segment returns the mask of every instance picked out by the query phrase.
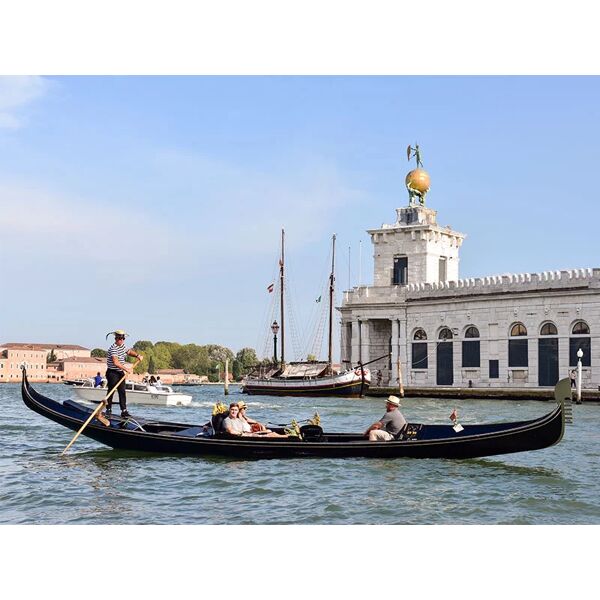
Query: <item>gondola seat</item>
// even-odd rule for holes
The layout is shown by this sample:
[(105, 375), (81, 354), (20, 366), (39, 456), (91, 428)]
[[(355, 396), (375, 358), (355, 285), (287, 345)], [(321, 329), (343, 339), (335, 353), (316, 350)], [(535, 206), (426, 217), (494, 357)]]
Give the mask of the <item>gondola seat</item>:
[(176, 432), (172, 432), (172, 434), (178, 437), (192, 437), (190, 438), (209, 436), (211, 431), (205, 426), (195, 426)]
[(211, 421), (214, 433), (218, 435), (225, 432), (225, 429), (223, 423), (224, 419), (228, 416), (228, 412), (220, 413), (212, 416)]
[(323, 435), (323, 429), (318, 425), (307, 424), (300, 427), (300, 432), (302, 440), (309, 442), (317, 442), (322, 441)]
[(396, 436), (395, 440), (402, 441), (413, 441), (419, 439), (419, 433), (423, 426), (419, 424), (413, 424), (407, 423)]

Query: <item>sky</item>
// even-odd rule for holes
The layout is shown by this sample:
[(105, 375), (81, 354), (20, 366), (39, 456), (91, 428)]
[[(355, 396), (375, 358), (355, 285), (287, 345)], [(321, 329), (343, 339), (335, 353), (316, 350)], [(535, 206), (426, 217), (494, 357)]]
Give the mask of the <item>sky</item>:
[(599, 266), (597, 224), (600, 216), (597, 168), (600, 145), (600, 81), (599, 77), (467, 76), (118, 76), (0, 77), (0, 341), (72, 343), (103, 348), (106, 333), (122, 327), (135, 339), (222, 344), (236, 351), (249, 345), (261, 353), (268, 335), (269, 285), (275, 278), (281, 227), (286, 230), (286, 262), (298, 329), (308, 329), (327, 276), (332, 233), (337, 235), (337, 304), (347, 287), (373, 282), (372, 246), (366, 230), (395, 222), (395, 209), (409, 203), (403, 177), (415, 165), (406, 161), (406, 146), (418, 142), (432, 183), (426, 204), (438, 211), (438, 222), (468, 235), (461, 248), (460, 277)]

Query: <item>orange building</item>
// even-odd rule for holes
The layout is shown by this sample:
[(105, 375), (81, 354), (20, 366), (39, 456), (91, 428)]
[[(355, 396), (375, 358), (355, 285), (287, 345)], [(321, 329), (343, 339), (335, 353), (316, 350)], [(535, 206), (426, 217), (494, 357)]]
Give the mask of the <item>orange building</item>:
[(9, 383), (19, 382), (21, 379), (21, 370), (20, 365), (24, 363), (26, 364), (28, 375), (31, 381), (43, 382), (47, 381), (46, 361), (47, 353), (45, 349), (41, 349), (35, 344), (7, 344), (0, 347), (0, 382)]
[[(9, 342), (0, 345), (0, 382), (17, 382), (21, 380), (20, 364), (26, 364), (29, 379), (33, 382), (60, 381), (65, 378), (72, 378), (68, 373), (89, 373), (94, 365), (96, 369), (93, 375), (104, 367), (105, 359), (99, 359), (101, 364), (92, 364), (90, 360), (97, 361), (92, 359), (90, 350), (79, 345), (61, 344), (18, 343)], [(67, 367), (55, 364), (47, 365), (47, 359), (52, 351), (55, 355), (57, 362), (67, 361)], [(86, 367), (79, 367), (80, 363)], [(73, 378), (80, 378), (79, 374)], [(91, 376), (86, 374), (82, 377)]]
[(72, 357), (50, 363), (47, 366), (47, 378), (50, 382), (68, 379), (85, 379), (94, 377), (99, 371), (104, 378), (106, 367), (106, 359), (94, 357)]

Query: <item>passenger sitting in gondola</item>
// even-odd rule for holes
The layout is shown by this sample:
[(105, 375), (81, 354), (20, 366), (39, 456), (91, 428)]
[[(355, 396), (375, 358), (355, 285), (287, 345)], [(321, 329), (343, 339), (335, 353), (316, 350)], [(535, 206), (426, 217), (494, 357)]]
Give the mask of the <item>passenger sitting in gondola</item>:
[(240, 410), (237, 403), (232, 403), (229, 407), (229, 414), (223, 421), (223, 428), (228, 434), (236, 436), (247, 436), (251, 437), (255, 436), (268, 437), (280, 437), (287, 438), (288, 436), (265, 429), (264, 431), (253, 432), (250, 423), (240, 416)]
[(251, 432), (256, 433), (262, 432), (269, 433), (270, 431), (264, 425), (253, 419), (247, 416), (247, 404), (242, 400), (237, 403), (239, 408), (239, 412), (240, 418), (250, 425)]
[(245, 420), (240, 417), (238, 403), (231, 403), (229, 407), (229, 414), (223, 421), (223, 428), (228, 434), (236, 436), (242, 436), (246, 433), (251, 433), (251, 426)]
[(386, 402), (386, 412), (380, 420), (373, 424), (365, 431), (364, 436), (368, 437), (369, 441), (390, 441), (396, 439), (398, 435), (406, 425), (407, 421), (399, 410), (400, 404), (400, 399), (395, 396), (389, 396)]

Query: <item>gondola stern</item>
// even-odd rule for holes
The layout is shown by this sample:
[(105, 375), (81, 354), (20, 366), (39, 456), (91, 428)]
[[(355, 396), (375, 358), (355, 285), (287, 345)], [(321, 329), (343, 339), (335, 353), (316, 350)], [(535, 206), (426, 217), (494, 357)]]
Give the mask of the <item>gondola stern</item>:
[(561, 440), (564, 435), (565, 425), (573, 423), (572, 410), (572, 396), (571, 383), (569, 378), (563, 378), (555, 385), (554, 394), (555, 401), (556, 401), (560, 408), (561, 414), (562, 428), (560, 436), (556, 441), (555, 444), (561, 441)]

